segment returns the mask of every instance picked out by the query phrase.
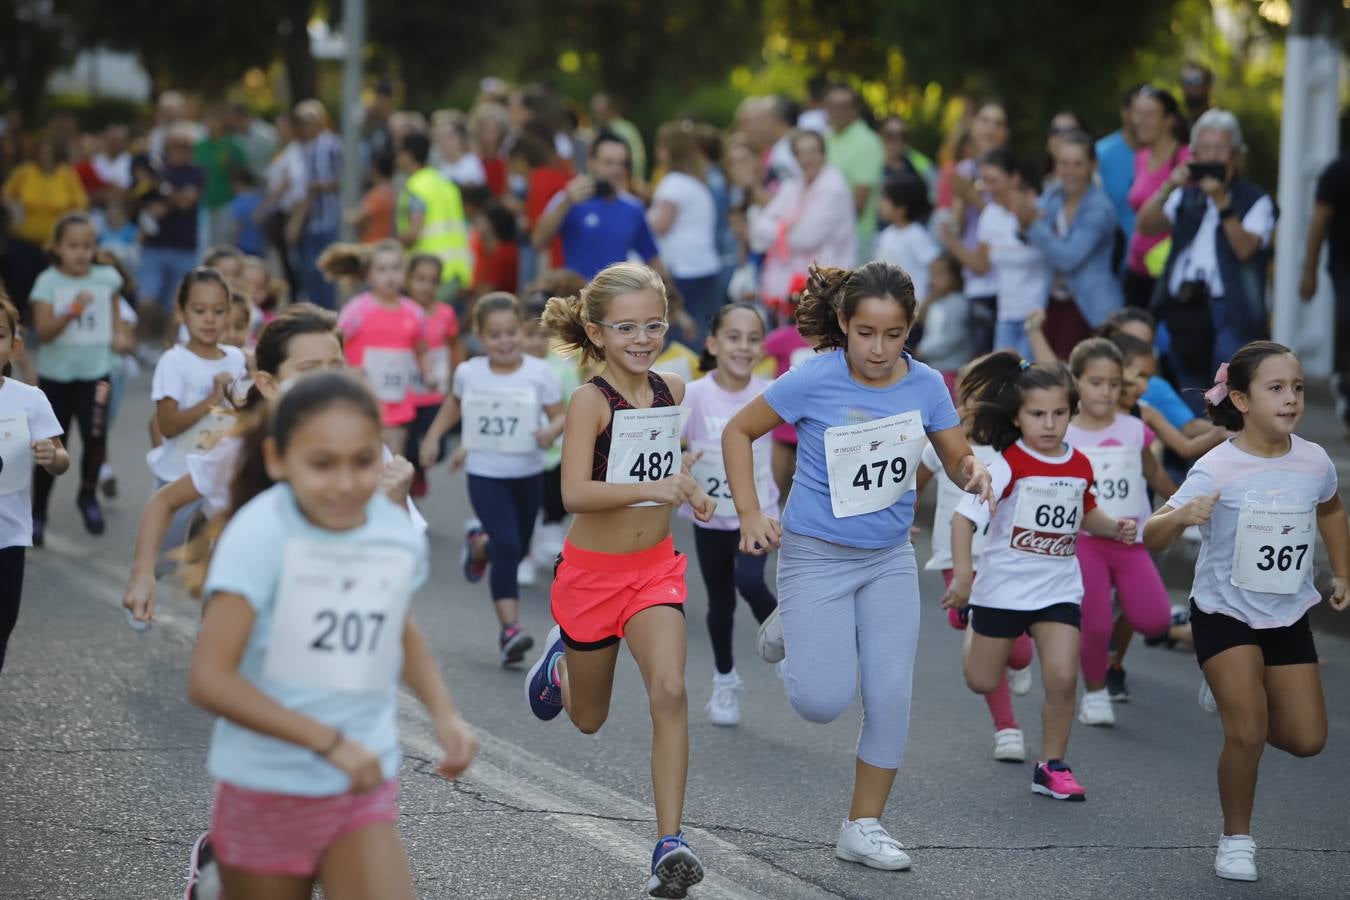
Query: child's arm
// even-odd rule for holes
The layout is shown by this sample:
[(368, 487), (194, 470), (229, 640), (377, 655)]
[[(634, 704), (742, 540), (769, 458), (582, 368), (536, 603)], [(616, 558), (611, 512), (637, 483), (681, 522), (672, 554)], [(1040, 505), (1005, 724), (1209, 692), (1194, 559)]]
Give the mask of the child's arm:
[(404, 661), (402, 678), (428, 711), (445, 754), (438, 771), (447, 778), (456, 778), (466, 770), (478, 752), (478, 741), (472, 729), (459, 715), (450, 692), (444, 681), (423, 635), (410, 616), (405, 623), (403, 638)]
[(1141, 405), (1141, 418), (1156, 434), (1166, 447), (1186, 459), (1192, 460), (1197, 459), (1224, 441), (1229, 434), (1226, 430), (1212, 425), (1198, 437), (1187, 437), (1168, 422), (1155, 407)]
[(450, 370), (453, 372), (463, 360), (463, 354), (458, 335), (456, 334), (447, 334), (445, 341), (449, 356), (450, 362)]
[(929, 438), (949, 478), (965, 492), (978, 495), (979, 499), (988, 505), (991, 515), (996, 506), (992, 484), (992, 477), (987, 467), (976, 458), (971, 449), (962, 428), (958, 426), (929, 433)]
[(565, 426), (565, 412), (563, 404), (560, 402), (548, 404), (543, 407), (545, 413), (549, 418), (548, 424), (537, 430), (535, 436), (541, 449), (549, 449), (562, 433)]
[(1042, 331), (1046, 316), (1044, 310), (1035, 310), (1026, 319), (1024, 325), (1027, 337), (1033, 353), (1033, 362), (1040, 363), (1056, 363), (1059, 359)]
[(30, 446), (34, 464), (43, 468), (51, 475), (58, 476), (69, 470), (70, 458), (59, 437), (53, 437), (33, 441)]
[(1177, 485), (1160, 464), (1157, 457), (1146, 447), (1141, 452), (1143, 471), (1147, 485), (1155, 493), (1165, 497), (1171, 497), (1178, 489)]
[(444, 399), (419, 448), (419, 461), (424, 469), (433, 467), (439, 455), (440, 443), (443, 436), (460, 421), (462, 412), (459, 398), (450, 390)]
[(120, 304), (122, 299), (120, 294), (113, 294), (112, 301), (114, 313), (114, 322), (113, 347), (114, 352), (121, 354), (132, 353), (136, 347), (135, 328), (120, 315)]
[(1344, 611), (1350, 604), (1350, 527), (1343, 504), (1338, 493), (1327, 501), (1318, 505), (1317, 510), (1319, 532), (1327, 548), (1333, 575), (1333, 588), (1329, 603), (1336, 612)]
[(765, 555), (771, 548), (779, 547), (781, 527), (778, 521), (764, 514), (754, 478), (753, 442), (782, 424), (784, 420), (760, 394), (735, 414), (722, 431), (722, 449), (728, 482), (736, 508), (741, 534), (740, 551), (754, 555)]
[(240, 594), (217, 592), (208, 601), (192, 658), (189, 675), (188, 698), (195, 705), (257, 733), (309, 749), (349, 775), (353, 792), (363, 793), (378, 787), (384, 780), (378, 756), (366, 748), (346, 738), (341, 731), (283, 706), (260, 690), (237, 671), (255, 622), (255, 613), (248, 601)]
[(34, 328), (38, 335), (40, 342), (54, 341), (70, 323), (78, 319), (82, 313), (82, 305), (93, 299), (89, 291), (83, 291), (77, 298), (77, 302), (70, 307), (64, 315), (57, 316), (53, 304), (46, 302), (33, 302), (29, 305), (32, 311)]
[(915, 486), (916, 500), (922, 497), (928, 485), (934, 478), (936, 473), (921, 463), (917, 469)]
[(1126, 544), (1133, 544), (1136, 538), (1137, 524), (1134, 519), (1126, 518), (1117, 519), (1107, 513), (1099, 507), (1095, 508), (1083, 516), (1083, 529), (1093, 536), (1116, 540)]
[(164, 438), (171, 439), (187, 431), (208, 414), (213, 407), (221, 404), (233, 379), (229, 373), (221, 372), (215, 376), (211, 393), (204, 399), (195, 405), (180, 409), (178, 401), (171, 397), (163, 397), (157, 402), (155, 421)]
[(1219, 493), (1196, 496), (1180, 507), (1164, 506), (1154, 513), (1145, 525), (1143, 537), (1143, 542), (1149, 550), (1157, 552), (1169, 546), (1187, 527), (1201, 525), (1208, 521), (1219, 498)]
[(953, 515), (951, 529), (951, 546), (953, 565), (953, 575), (951, 583), (944, 594), (941, 601), (944, 608), (959, 608), (968, 605), (974, 578), (972, 549), (976, 523), (958, 512)]
[(174, 514), (179, 510), (202, 498), (189, 475), (184, 476), (154, 492), (143, 510), (137, 532), (130, 576), (122, 604), (139, 621), (153, 621), (157, 589), (155, 571), (160, 549), (170, 528)]

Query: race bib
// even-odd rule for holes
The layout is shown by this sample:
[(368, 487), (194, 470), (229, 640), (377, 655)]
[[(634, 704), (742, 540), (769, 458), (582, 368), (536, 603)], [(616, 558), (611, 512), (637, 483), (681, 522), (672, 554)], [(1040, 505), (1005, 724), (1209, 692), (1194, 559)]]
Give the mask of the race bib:
[(472, 388), (462, 399), (462, 433), (464, 446), (471, 451), (479, 450), (506, 453), (527, 453), (540, 451), (534, 432), (539, 428), (540, 407), (536, 390), (526, 387), (502, 387), (498, 388)]
[(415, 561), (411, 551), (390, 547), (366, 547), (343, 543), (292, 540), (287, 543), (262, 674), (273, 680), (342, 692), (371, 693), (390, 691), (400, 676), (403, 625), (409, 601)]
[(84, 304), (78, 316), (72, 319), (60, 333), (49, 343), (70, 346), (111, 346), (113, 336), (114, 312), (112, 302), (112, 288), (102, 285), (83, 287), (66, 286), (57, 289), (54, 294), (53, 312), (58, 319), (74, 311), (77, 296), (85, 292), (91, 296)]
[(920, 411), (911, 411), (855, 425), (831, 427), (825, 431), (824, 445), (832, 510), (837, 519), (875, 512), (892, 506), (913, 487), (917, 465), (926, 442)]
[(1246, 503), (1239, 514), (1236, 533), (1231, 583), (1240, 588), (1257, 592), (1288, 595), (1297, 594), (1313, 564), (1315, 538), (1315, 507), (1278, 507)]
[[(444, 395), (449, 391), (451, 382), (451, 358), (449, 348), (443, 345), (428, 349), (424, 356), (425, 365), (431, 381), (424, 392)], [(422, 381), (419, 374), (418, 380)]]
[[(611, 443), (605, 477), (606, 483), (627, 484), (655, 482), (680, 473), (682, 456), (679, 438), (683, 416), (681, 407), (671, 406), (658, 408), (614, 410), (611, 426)], [(654, 501), (643, 501), (632, 506), (656, 506)]]
[(33, 467), (30, 430), (26, 414), (20, 413), (0, 417), (0, 496), (26, 490), (30, 485)]
[(417, 369), (415, 356), (412, 351), (381, 348), (367, 348), (362, 357), (362, 367), (372, 391), (381, 402), (391, 404), (404, 403)]
[[(938, 482), (938, 490), (935, 508), (932, 542), (933, 555), (942, 559), (951, 559), (951, 524), (956, 510), (966, 493), (946, 476), (944, 470), (939, 469), (935, 476)], [(977, 561), (985, 548), (992, 517), (988, 517), (984, 524), (974, 531), (971, 548), (972, 560)], [(999, 454), (990, 447), (976, 446), (972, 450), (978, 461), (988, 466)]]
[(1090, 461), (1094, 472), (1097, 505), (1114, 518), (1138, 518), (1145, 507), (1146, 485), (1144, 479), (1140, 450), (1123, 447), (1095, 447), (1091, 448), (1080, 448)]
[(186, 458), (190, 455), (202, 455), (209, 452), (221, 438), (227, 434), (236, 421), (234, 417), (226, 413), (213, 410), (176, 438), (174, 445), (175, 464), (182, 469), (186, 464)]
[[(690, 445), (691, 451), (702, 452), (702, 456), (691, 466), (691, 474), (701, 487), (716, 503), (715, 516), (735, 517), (736, 513), (735, 504), (726, 475), (725, 466), (720, 444), (697, 442)], [(754, 450), (754, 471), (756, 487), (761, 503), (768, 494), (768, 485), (772, 483), (769, 449), (755, 445)]]
[(1073, 557), (1076, 549), (1076, 538), (1081, 524), (1082, 512), (1081, 487), (1069, 484), (1041, 484), (1024, 481), (1019, 485), (1010, 538), (1010, 548), (1030, 554), (1057, 557)]

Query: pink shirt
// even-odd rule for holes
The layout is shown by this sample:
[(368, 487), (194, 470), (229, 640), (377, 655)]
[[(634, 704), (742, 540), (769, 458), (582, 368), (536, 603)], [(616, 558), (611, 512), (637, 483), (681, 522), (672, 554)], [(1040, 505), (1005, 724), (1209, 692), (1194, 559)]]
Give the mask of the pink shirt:
[[(420, 306), (404, 296), (394, 308), (386, 306), (367, 291), (352, 299), (343, 309), (339, 317), (339, 327), (344, 335), (346, 359), (349, 365), (363, 370), (380, 400), (384, 424), (391, 427), (406, 424), (416, 416), (411, 392), (412, 375), (416, 370), (416, 349), (423, 340), (424, 316)], [(366, 351), (378, 351), (368, 361)]]
[(412, 401), (416, 407), (441, 404), (449, 387), (451, 367), (451, 356), (448, 344), (459, 336), (460, 328), (457, 315), (449, 304), (436, 302), (430, 312), (424, 310), (425, 369), (434, 382), (427, 385), (419, 376), (413, 380)]
[[(1130, 205), (1137, 213), (1168, 179), (1175, 167), (1190, 157), (1189, 147), (1182, 145), (1172, 158), (1153, 171), (1149, 172), (1150, 152), (1148, 148), (1140, 148), (1135, 154), (1134, 181), (1127, 198)], [(1145, 257), (1148, 251), (1167, 238), (1169, 234), (1146, 236), (1139, 233), (1137, 229), (1130, 237), (1127, 256), (1127, 268), (1142, 275), (1146, 273)]]
[[(776, 361), (776, 377), (784, 374), (796, 363), (812, 353), (810, 346), (801, 336), (795, 325), (785, 325), (771, 331), (766, 337), (764, 345), (766, 354)], [(771, 433), (774, 440), (794, 445), (798, 442), (794, 426), (786, 423), (775, 428)]]
[[(1112, 424), (1103, 429), (1089, 430), (1074, 424), (1069, 425), (1064, 439), (1070, 446), (1089, 454), (1093, 448), (1123, 447), (1144, 452), (1153, 442), (1155, 436), (1152, 430), (1141, 420), (1129, 414), (1118, 412)], [(1144, 524), (1152, 513), (1148, 486), (1144, 483), (1141, 490), (1138, 484), (1132, 488), (1138, 491), (1138, 502), (1139, 514), (1135, 517), (1141, 535)], [(1096, 489), (1099, 501), (1105, 491), (1115, 492), (1120, 488), (1116, 485), (1109, 486), (1101, 484), (1100, 472)]]
[[(725, 390), (711, 374), (688, 384), (682, 406), (688, 413), (682, 435), (691, 450), (707, 448), (706, 458), (720, 454), (722, 433), (728, 421), (748, 403), (763, 392), (769, 383), (766, 379), (752, 376), (746, 388), (735, 393)], [(769, 517), (777, 519), (779, 492), (770, 471), (771, 439), (766, 435), (755, 441), (753, 446), (756, 459), (756, 487), (762, 510)], [(694, 473), (700, 484), (716, 501), (720, 496), (719, 506), (729, 506), (730, 493), (725, 483), (725, 470), (706, 459), (695, 465)], [(716, 515), (706, 523), (698, 523), (697, 527), (727, 531), (739, 530), (739, 518), (734, 514)], [(693, 519), (692, 509), (686, 504), (680, 508), (680, 515)]]

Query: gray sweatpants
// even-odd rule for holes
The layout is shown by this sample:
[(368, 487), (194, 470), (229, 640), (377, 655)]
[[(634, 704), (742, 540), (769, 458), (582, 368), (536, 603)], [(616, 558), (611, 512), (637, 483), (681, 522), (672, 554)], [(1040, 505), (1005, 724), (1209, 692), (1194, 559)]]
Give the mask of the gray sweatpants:
[(783, 673), (789, 701), (798, 714), (811, 722), (832, 722), (852, 704), (861, 681), (863, 720), (857, 750), (858, 760), (877, 768), (898, 769), (907, 741), (920, 606), (915, 556), (911, 543), (878, 550), (847, 547), (784, 530), (777, 564), (777, 586), (786, 653)]

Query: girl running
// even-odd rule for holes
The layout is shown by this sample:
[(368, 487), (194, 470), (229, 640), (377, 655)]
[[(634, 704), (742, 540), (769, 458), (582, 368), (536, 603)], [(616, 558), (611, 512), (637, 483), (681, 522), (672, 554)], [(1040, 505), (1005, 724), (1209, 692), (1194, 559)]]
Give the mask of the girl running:
[[(1133, 519), (1141, 529), (1151, 511), (1149, 489), (1170, 497), (1177, 488), (1150, 449), (1154, 439), (1153, 431), (1138, 418), (1119, 410), (1123, 379), (1122, 357), (1115, 344), (1104, 338), (1089, 338), (1073, 348), (1069, 363), (1079, 395), (1078, 410), (1065, 435), (1068, 444), (1088, 457), (1095, 475), (1095, 504), (1113, 517)], [(1077, 541), (1077, 556), (1083, 582), (1080, 649), (1085, 694), (1079, 704), (1078, 720), (1085, 725), (1110, 726), (1116, 722), (1107, 683), (1111, 676), (1108, 663), (1114, 627), (1113, 592), (1126, 622), (1149, 638), (1166, 634), (1171, 624), (1171, 602), (1153, 559), (1141, 544), (1125, 545), (1089, 534)], [(1123, 669), (1115, 677), (1123, 685)]]
[[(438, 299), (442, 266), (440, 259), (430, 254), (416, 254), (411, 260), (408, 267), (406, 288), (408, 297), (418, 304), (425, 316), (423, 336), (425, 343), (424, 367), (428, 377), (424, 379), (418, 372), (414, 372), (411, 401), (414, 407), (414, 419), (409, 428), (404, 453), (416, 465), (412, 492), (413, 497), (423, 497), (428, 489), (424, 469), (420, 463), (420, 447), (450, 388), (451, 374), (460, 363), (459, 344), (460, 324), (454, 308)], [(446, 451), (444, 436), (438, 448), (437, 463), (444, 457)]]
[[(533, 638), (519, 626), (518, 566), (528, 551), (542, 497), (544, 452), (562, 432), (564, 422), (559, 383), (546, 363), (523, 352), (522, 313), (518, 300), (511, 294), (497, 292), (484, 295), (476, 302), (471, 315), (475, 333), (486, 354), (464, 362), (455, 370), (452, 389), (424, 437), (420, 451), (423, 468), (435, 465), (445, 433), (463, 419), (462, 443), (451, 456), (451, 469), (467, 468), (469, 498), (477, 518), (467, 526), (462, 560), (465, 577), (474, 584), (490, 569), (491, 594), (500, 626), (498, 646), (502, 666), (516, 665), (533, 645)], [(548, 421), (541, 427), (541, 411)]]
[(316, 880), (330, 896), (413, 898), (412, 878), (396, 826), (399, 754), (397, 685), (402, 679), (426, 706), (445, 754), (438, 772), (451, 779), (465, 771), (478, 750), (472, 730), (459, 716), (423, 636), (409, 615), (409, 603), (428, 571), (426, 543), (399, 509), (378, 494), (381, 471), (381, 407), (366, 387), (347, 375), (326, 373), (305, 378), (279, 400), (265, 442), (266, 478), (255, 483), (244, 469), (232, 495), (235, 510), (214, 549), (205, 585), (206, 607), (189, 674), (189, 700), (218, 717), (207, 763), (217, 783), (210, 836), (227, 897), (309, 898)]
[[(38, 385), (53, 409), (60, 434), (67, 432), (73, 417), (78, 421), (82, 445), (80, 486), (75, 503), (88, 533), (102, 535), (106, 524), (97, 497), (98, 476), (106, 455), (110, 373), (122, 363), (116, 349), (131, 339), (118, 311), (124, 281), (115, 267), (95, 264), (96, 231), (87, 213), (66, 214), (55, 224), (52, 240), (52, 266), (40, 273), (31, 291), (33, 325), (42, 348), (37, 361)], [(32, 472), (32, 546), (43, 546), (49, 499), (55, 475), (40, 463)]]
[[(994, 724), (994, 760), (1010, 762), (1025, 762), (1024, 735), (1015, 716), (1010, 693), (1025, 695), (1031, 688), (1030, 664), (1033, 656), (1032, 640), (1024, 634), (1017, 638), (1009, 656), (1009, 673), (985, 699)], [(916, 499), (922, 496), (928, 484), (937, 477), (938, 489), (931, 540), (932, 555), (924, 570), (940, 572), (946, 587), (951, 584), (953, 573), (952, 548), (952, 517), (965, 493), (945, 473), (934, 446), (930, 443), (924, 447), (916, 480)], [(966, 632), (966, 642), (970, 639), (968, 608), (946, 610), (952, 627)], [(962, 389), (958, 375), (958, 408), (963, 422), (967, 424), (975, 409), (972, 400)], [(972, 535), (971, 560), (976, 570), (987, 536), (987, 527)], [(981, 463), (989, 467), (999, 454), (986, 445), (971, 443), (971, 450)]]
[(69, 457), (60, 440), (63, 429), (47, 397), (43, 392), (12, 377), (11, 361), (22, 340), (20, 314), (4, 292), (0, 290), (0, 674), (3, 670), (8, 640), (17, 622), (23, 584), (26, 548), (33, 545), (32, 508), (30, 481), (35, 466), (53, 478), (69, 469)]
[[(917, 305), (912, 282), (898, 266), (874, 261), (856, 270), (812, 267), (796, 317), (801, 336), (820, 351), (785, 374), (732, 418), (723, 434), (723, 453), (740, 526), (742, 552), (761, 555), (778, 546), (778, 608), (760, 628), (760, 654), (769, 662), (784, 662), (782, 673), (790, 704), (805, 719), (826, 724), (848, 709), (861, 687), (864, 715), (856, 757), (852, 803), (835, 848), (837, 858), (884, 870), (907, 869), (912, 860), (880, 823), (907, 740), (920, 602), (914, 551), (909, 540), (914, 511), (914, 477), (927, 434), (953, 481), (989, 499), (989, 474), (970, 449), (941, 375), (903, 352)], [(797, 468), (782, 524), (765, 514), (756, 485), (753, 442), (785, 422), (795, 424), (798, 436)]]
[[(991, 469), (998, 507), (991, 515), (971, 498), (964, 498), (952, 521), (953, 578), (942, 601), (946, 608), (970, 607), (970, 636), (962, 665), (968, 686), (977, 693), (991, 693), (1002, 679), (1016, 638), (1029, 632), (1036, 645), (1045, 696), (1042, 712), (1042, 760), (1034, 764), (1032, 791), (1059, 800), (1084, 801), (1086, 793), (1064, 761), (1074, 711), (1083, 584), (1074, 551), (1079, 530), (1131, 544), (1137, 531), (1134, 518), (1116, 518), (1096, 506), (1091, 462), (1063, 441), (1079, 398), (1070, 371), (1061, 363), (1032, 365), (1007, 351), (990, 354), (975, 362), (963, 377), (976, 410), (971, 421), (971, 438), (1001, 453)], [(973, 571), (971, 552), (973, 532), (989, 525), (978, 576)]]
[[(722, 457), (722, 434), (726, 423), (745, 405), (763, 392), (770, 382), (751, 373), (763, 355), (764, 323), (756, 306), (739, 302), (720, 307), (711, 317), (700, 369), (712, 373), (688, 385), (683, 405), (688, 412), (682, 434), (692, 455), (691, 475), (716, 503), (716, 515), (705, 524), (694, 524), (695, 547), (708, 597), (707, 624), (716, 667), (711, 698), (706, 708), (713, 725), (732, 726), (740, 723), (738, 696), (742, 684), (733, 662), (732, 635), (737, 591), (746, 599), (757, 622), (763, 623), (776, 607), (776, 600), (764, 579), (766, 557), (739, 551), (739, 524)], [(763, 436), (754, 443), (756, 487), (766, 516), (778, 520), (778, 493), (771, 474), (771, 437)], [(693, 510), (686, 505), (680, 508), (681, 515), (694, 519)]]
[(579, 295), (549, 300), (542, 323), (585, 361), (603, 361), (602, 371), (574, 392), (567, 411), (563, 450), (563, 493), (566, 506), (574, 515), (552, 584), (551, 605), (556, 624), (526, 679), (527, 698), (534, 716), (549, 721), (564, 710), (582, 733), (596, 733), (607, 719), (620, 640), (625, 638), (646, 684), (653, 727), (651, 763), (658, 833), (647, 890), (652, 897), (681, 898), (703, 878), (703, 867), (680, 831), (688, 765), (688, 719), (685, 686), (686, 633), (683, 617), (686, 557), (675, 552), (670, 533), (671, 508), (689, 501), (700, 521), (710, 520), (716, 504), (681, 467), (680, 421), (685, 385), (679, 378), (650, 371), (668, 329), (666, 292), (660, 275), (642, 264), (620, 263), (603, 268)]
[(1191, 525), (1199, 526), (1202, 538), (1192, 591), (1191, 622), (1197, 658), (1207, 686), (1221, 716), (1225, 737), (1217, 768), (1223, 823), (1214, 868), (1220, 878), (1245, 881), (1258, 879), (1251, 825), (1259, 763), (1266, 743), (1300, 758), (1318, 755), (1327, 738), (1327, 716), (1308, 611), (1322, 599), (1313, 579), (1317, 532), (1325, 543), (1333, 572), (1330, 606), (1339, 613), (1350, 604), (1350, 527), (1340, 498), (1335, 466), (1322, 448), (1294, 434), (1305, 408), (1302, 366), (1290, 350), (1274, 342), (1260, 341), (1245, 345), (1217, 373), (1215, 386), (1204, 395), (1209, 417), (1219, 426), (1239, 433), (1199, 459), (1180, 488), (1146, 524), (1144, 539), (1149, 549), (1162, 550)]
[(411, 393), (415, 376), (428, 377), (423, 365), (425, 316), (418, 304), (402, 295), (404, 280), (404, 250), (395, 240), (385, 240), (372, 245), (338, 244), (326, 249), (317, 264), (330, 280), (355, 276), (364, 279), (368, 290), (352, 298), (342, 309), (338, 322), (345, 339), (345, 353), (350, 366), (361, 369), (381, 404), (385, 445), (398, 449), (405, 447), (407, 430), (416, 415)]
[[(157, 591), (155, 567), (157, 556), (177, 512), (200, 503), (208, 519), (229, 510), (231, 484), (247, 456), (244, 437), (233, 432), (221, 438), (208, 452), (187, 456), (187, 474), (154, 492), (142, 513), (127, 587), (122, 604), (137, 622), (153, 622)], [(302, 376), (316, 372), (342, 370), (345, 365), (335, 314), (305, 302), (289, 306), (262, 330), (255, 351), (257, 369), (254, 382), (241, 407), (241, 416), (262, 416), (265, 402), (273, 402)], [(382, 486), (387, 497), (397, 504), (405, 504), (418, 533), (426, 532), (426, 522), (407, 499), (408, 481), (397, 476), (407, 462), (399, 461), (385, 448), (386, 477)]]
[[(796, 310), (806, 283), (805, 276), (798, 275), (790, 282), (786, 302), (787, 322), (771, 331), (765, 339), (764, 352), (775, 361), (775, 378), (780, 377), (793, 367), (811, 358), (815, 351), (798, 330), (796, 323)], [(772, 471), (780, 499), (786, 498), (790, 489), (796, 464), (797, 442), (796, 429), (785, 422), (772, 432)]]
[[(156, 364), (150, 395), (156, 406), (154, 422), (165, 440), (146, 455), (158, 489), (186, 475), (188, 455), (209, 450), (233, 421), (226, 408), (234, 403), (233, 388), (247, 373), (247, 364), (241, 349), (222, 343), (228, 326), (231, 293), (222, 275), (213, 268), (197, 267), (185, 277), (178, 290), (176, 299), (179, 316), (188, 332), (188, 342), (170, 347)], [(196, 506), (180, 508), (169, 531), (165, 548), (183, 545)]]

